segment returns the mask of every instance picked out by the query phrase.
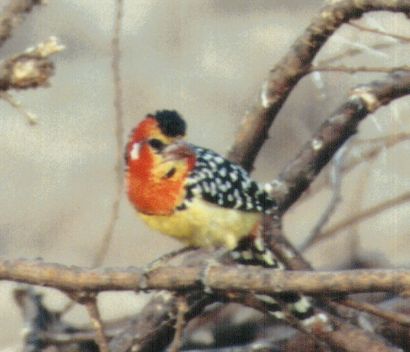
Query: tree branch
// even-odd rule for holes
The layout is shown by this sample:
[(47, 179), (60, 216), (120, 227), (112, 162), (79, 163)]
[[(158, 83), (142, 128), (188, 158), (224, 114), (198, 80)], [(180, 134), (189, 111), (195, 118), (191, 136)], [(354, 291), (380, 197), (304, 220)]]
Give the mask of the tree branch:
[(1, 14), (0, 19), (0, 48), (4, 43), (11, 35), (12, 30), (20, 23), (25, 13), (29, 13), (35, 5), (40, 5), (44, 2), (41, 0), (10, 0), (9, 4), (4, 8)]
[[(252, 291), (256, 293), (273, 294), (283, 292), (300, 292), (310, 295), (336, 294), (384, 291), (400, 293), (410, 292), (410, 270), (350, 270), (335, 272), (283, 271), (264, 269), (257, 267), (247, 267), (211, 266), (207, 272), (206, 281), (210, 288), (216, 290)], [(31, 284), (51, 287), (71, 291), (90, 291), (97, 292), (111, 290), (141, 290), (160, 289), (184, 291), (201, 287), (200, 281), (203, 270), (202, 266), (194, 267), (160, 267), (147, 275), (139, 268), (117, 269), (88, 269), (45, 263), (38, 261), (0, 259), (0, 280), (9, 280)]]
[(390, 1), (380, 0), (340, 0), (332, 3), (324, 7), (312, 21), (305, 31), (294, 43), (290, 50), (271, 71), (262, 89), (258, 103), (248, 114), (243, 121), (228, 155), (230, 159), (240, 164), (247, 170), (251, 170), (256, 157), (267, 137), (267, 133), (291, 91), (302, 77), (309, 72), (314, 58), (330, 36), (344, 23), (360, 17), (366, 12), (375, 11), (381, 11), (402, 12), (407, 15), (410, 11), (410, 3), (405, 0)]
[(356, 133), (359, 123), (370, 113), (374, 112), (380, 107), (389, 103), (393, 100), (406, 95), (410, 93), (410, 72), (396, 72), (386, 76), (386, 79), (375, 81), (366, 85), (360, 86), (353, 90), (346, 102), (326, 121), (321, 126), (310, 141), (304, 145), (297, 157), (292, 161), (288, 165), (281, 173), (275, 184), (278, 190), (275, 192), (275, 196), (279, 202), (279, 207), (282, 212), (291, 206), (301, 195), (306, 190), (317, 175), (333, 156), (340, 147), (349, 138)]
[(54, 73), (54, 64), (49, 60), (49, 56), (58, 52), (64, 49), (62, 45), (58, 43), (57, 38), (51, 37), (43, 42), (38, 44), (36, 47), (27, 49), (24, 53), (16, 55), (4, 61), (0, 65), (0, 91), (5, 91), (9, 89), (22, 89), (35, 88), (41, 86), (47, 86), (49, 83), (49, 79)]

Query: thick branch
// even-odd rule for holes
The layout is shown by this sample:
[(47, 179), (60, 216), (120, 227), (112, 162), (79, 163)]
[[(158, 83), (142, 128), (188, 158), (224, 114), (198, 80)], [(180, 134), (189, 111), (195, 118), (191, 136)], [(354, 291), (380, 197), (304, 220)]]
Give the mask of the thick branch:
[[(301, 292), (311, 295), (336, 294), (381, 291), (398, 292), (410, 292), (410, 270), (357, 270), (334, 272), (280, 271), (264, 269), (257, 267), (243, 267), (213, 266), (207, 272), (206, 284), (214, 290), (227, 290), (248, 291), (271, 294), (290, 291)], [(9, 280), (31, 284), (52, 287), (64, 290), (76, 291), (137, 290), (155, 289), (184, 290), (200, 287), (200, 282), (203, 275), (203, 267), (162, 267), (155, 270), (146, 278), (142, 271), (136, 268), (120, 269), (86, 269), (26, 260), (10, 260), (0, 259), (0, 280)]]
[(354, 89), (346, 102), (329, 119), (325, 121), (309, 142), (304, 145), (299, 154), (284, 170), (279, 176), (278, 183), (280, 186), (276, 196), (280, 204), (281, 211), (284, 211), (295, 202), (308, 187), (322, 169), (346, 140), (356, 133), (358, 126), (362, 119), (380, 107), (389, 103), (393, 100), (406, 95), (410, 93), (410, 72), (397, 72), (388, 75), (385, 79), (373, 82)]
[(389, 1), (383, 0), (342, 0), (333, 2), (322, 9), (318, 16), (314, 18), (303, 34), (297, 39), (289, 51), (271, 71), (269, 76), (263, 87), (258, 103), (243, 121), (228, 156), (232, 160), (244, 166), (247, 170), (251, 169), (257, 154), (267, 137), (267, 133), (278, 113), (291, 91), (302, 77), (310, 71), (312, 62), (315, 57), (330, 36), (344, 23), (360, 17), (367, 12), (384, 10), (394, 12), (402, 12), (406, 14), (410, 12), (410, 3), (406, 0)]

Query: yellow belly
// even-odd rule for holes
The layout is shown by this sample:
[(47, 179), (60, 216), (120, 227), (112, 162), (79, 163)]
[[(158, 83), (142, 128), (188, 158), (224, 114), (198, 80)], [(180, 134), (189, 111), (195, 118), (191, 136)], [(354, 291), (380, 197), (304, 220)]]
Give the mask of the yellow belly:
[(195, 199), (188, 209), (174, 213), (173, 215), (167, 216), (150, 215), (140, 214), (142, 218), (148, 225), (164, 234), (175, 238), (189, 245), (197, 247), (216, 247), (223, 246), (230, 250), (235, 248), (240, 239), (250, 234), (250, 233), (261, 218), (261, 213), (244, 212), (233, 209), (229, 209), (216, 206), (201, 199)]

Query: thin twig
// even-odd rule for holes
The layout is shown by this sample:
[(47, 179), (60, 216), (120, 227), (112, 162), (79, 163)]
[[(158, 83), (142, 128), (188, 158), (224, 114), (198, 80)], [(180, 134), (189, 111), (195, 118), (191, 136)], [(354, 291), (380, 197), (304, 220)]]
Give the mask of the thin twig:
[(312, 242), (319, 236), (322, 230), (336, 210), (336, 209), (342, 198), (341, 196), (342, 176), (342, 170), (345, 157), (347, 153), (348, 148), (348, 144), (346, 142), (336, 153), (333, 159), (332, 158), (331, 169), (330, 182), (332, 191), (332, 195), (330, 200), (326, 208), (322, 214), (308, 237), (303, 243), (300, 248), (300, 251), (303, 251)]
[(28, 13), (32, 10), (35, 5), (40, 5), (45, 2), (41, 0), (10, 0), (9, 4), (4, 8), (0, 16), (0, 47), (10, 38), (12, 31), (23, 19), (23, 15)]
[(6, 91), (0, 91), (0, 97), (14, 108), (21, 114), (26, 118), (27, 122), (31, 125), (36, 125), (38, 122), (38, 116), (33, 113), (28, 111), (22, 106), (21, 102), (16, 100), (13, 96)]
[(299, 80), (307, 74), (315, 57), (327, 40), (342, 24), (354, 19), (361, 17), (364, 13), (372, 11), (383, 11), (402, 12), (406, 14), (410, 12), (410, 3), (406, 0), (400, 0), (392, 2), (387, 2), (383, 0), (363, 0), (359, 2), (354, 0), (341, 0), (334, 2), (330, 2), (327, 6), (323, 7), (319, 15), (315, 17), (305, 31), (294, 43), (291, 49), (279, 62), (271, 72), (263, 87), (257, 106), (249, 112), (243, 121), (238, 132), (235, 137), (235, 141), (228, 154), (229, 158), (240, 164), (247, 170), (251, 170), (256, 157), (267, 137), (269, 129), (288, 96)]
[(103, 323), (100, 314), (97, 303), (97, 297), (93, 295), (89, 295), (89, 297), (81, 302), (86, 308), (88, 312), (92, 325), (95, 331), (95, 340), (99, 347), (100, 352), (110, 352), (106, 335), (105, 335)]
[[(355, 48), (349, 48), (346, 50), (340, 53), (331, 56), (327, 56), (326, 58), (318, 60), (316, 64), (319, 66), (328, 66), (328, 65), (346, 58), (351, 58), (355, 56), (363, 54), (364, 50), (363, 48), (359, 48), (353, 47)], [(369, 50), (380, 51), (386, 49), (388, 49), (398, 44), (396, 43), (379, 43), (372, 45), (368, 46)]]
[(334, 225), (327, 230), (316, 236), (315, 240), (311, 241), (306, 247), (306, 249), (310, 247), (318, 242), (329, 238), (333, 236), (337, 233), (353, 225), (363, 221), (380, 213), (384, 211), (400, 205), (410, 201), (410, 192), (405, 192), (399, 196), (380, 203), (372, 207), (368, 208), (361, 212), (353, 216), (339, 222)]
[[(370, 162), (379, 156), (382, 151), (391, 148), (404, 141), (410, 140), (410, 133), (404, 132), (381, 137), (365, 139), (355, 139), (353, 146), (365, 144), (374, 144), (363, 151), (355, 151), (355, 152), (344, 164), (342, 171), (343, 175), (344, 175), (350, 172), (358, 166), (366, 162)], [(329, 184), (329, 178), (327, 177), (321, 179), (317, 179), (313, 187), (301, 197), (300, 201), (309, 199), (312, 196), (321, 190)]]
[(390, 73), (396, 71), (410, 71), (410, 66), (406, 65), (394, 67), (375, 67), (365, 66), (351, 67), (342, 65), (338, 66), (329, 66), (315, 65), (310, 68), (308, 72), (340, 72), (350, 74), (361, 73), (365, 72), (376, 73)]
[(169, 347), (168, 352), (179, 352), (181, 348), (183, 341), (183, 331), (186, 324), (185, 317), (186, 312), (187, 313), (188, 309), (188, 305), (186, 300), (184, 296), (177, 296), (177, 312), (175, 324), (175, 332), (173, 340)]
[(111, 46), (112, 48), (112, 61), (111, 65), (113, 74), (114, 92), (115, 124), (116, 154), (116, 163), (115, 167), (116, 179), (116, 189), (115, 196), (112, 207), (112, 210), (108, 225), (101, 241), (101, 246), (94, 260), (93, 266), (100, 266), (106, 257), (113, 234), (115, 225), (119, 215), (119, 210), (123, 187), (123, 156), (124, 138), (123, 113), (122, 102), (123, 98), (120, 68), (121, 55), (120, 44), (120, 39), (123, 14), (123, 0), (115, 0), (116, 8), (114, 25), (114, 29)]
[(410, 327), (410, 316), (402, 313), (389, 311), (386, 310), (369, 303), (365, 302), (360, 302), (355, 300), (349, 299), (345, 299), (337, 302), (339, 303), (358, 310), (377, 316), (385, 320), (405, 326)]
[(387, 36), (398, 40), (400, 41), (409, 42), (410, 44), (410, 37), (397, 34), (380, 30), (374, 28), (370, 28), (357, 23), (358, 22), (349, 22), (348, 25), (358, 29), (362, 31), (364, 31), (372, 33), (379, 35)]

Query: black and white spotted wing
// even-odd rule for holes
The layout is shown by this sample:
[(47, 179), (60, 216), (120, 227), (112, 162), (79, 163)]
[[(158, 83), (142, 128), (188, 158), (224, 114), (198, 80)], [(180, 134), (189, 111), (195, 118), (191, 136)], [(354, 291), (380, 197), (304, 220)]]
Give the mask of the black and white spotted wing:
[(197, 159), (195, 167), (189, 175), (188, 180), (185, 186), (186, 196), (184, 202), (177, 208), (181, 210), (185, 209), (196, 195), (200, 195), (204, 200), (222, 207), (237, 209), (244, 211), (255, 212), (269, 212), (275, 205), (275, 201), (270, 197), (265, 189), (250, 178), (245, 170), (239, 166), (232, 163), (216, 153), (210, 150), (192, 145), (191, 146), (195, 151)]

